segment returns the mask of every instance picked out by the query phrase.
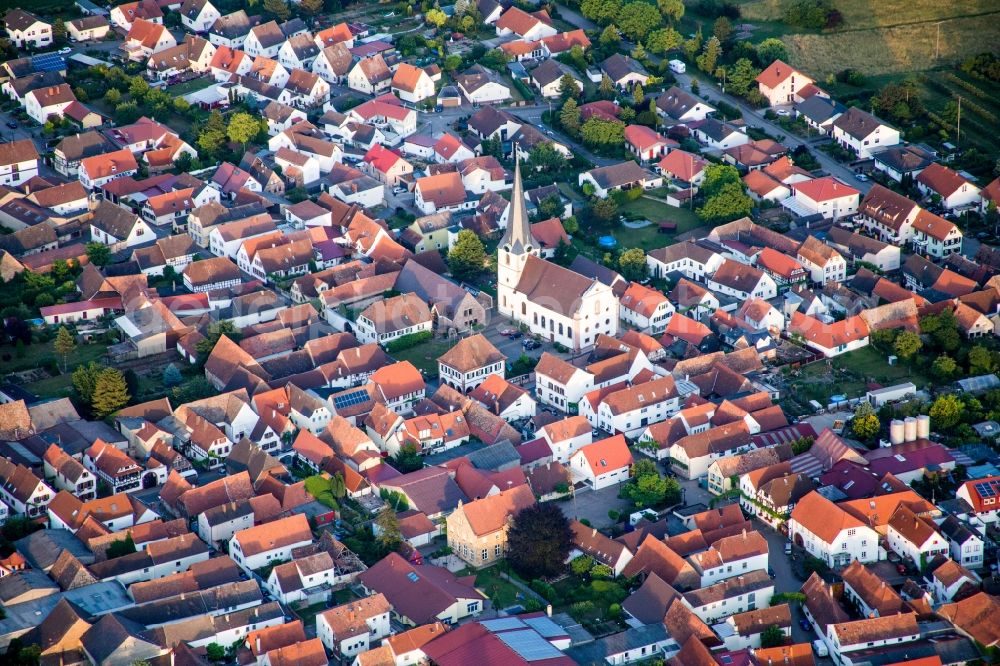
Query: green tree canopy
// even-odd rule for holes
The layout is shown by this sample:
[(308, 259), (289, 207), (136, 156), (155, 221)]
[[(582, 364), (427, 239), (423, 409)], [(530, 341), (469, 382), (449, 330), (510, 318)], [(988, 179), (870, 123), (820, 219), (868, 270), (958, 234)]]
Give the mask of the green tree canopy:
[(578, 104), (575, 99), (567, 99), (560, 112), (559, 119), (560, 124), (565, 131), (571, 135), (575, 135), (579, 133), (581, 125), (581, 114)]
[(685, 11), (685, 6), (682, 0), (657, 0), (658, 9), (665, 18), (674, 23), (679, 22), (684, 15)]
[(757, 60), (761, 67), (767, 67), (776, 60), (782, 60), (784, 61), (788, 59), (787, 47), (779, 38), (766, 38), (755, 47)]
[(880, 431), (881, 425), (878, 417), (870, 403), (866, 401), (862, 401), (858, 406), (855, 411), (851, 426), (852, 431), (855, 436), (862, 440), (869, 440), (877, 436)]
[(279, 20), (284, 21), (288, 20), (291, 15), (291, 11), (286, 0), (263, 0), (263, 8), (265, 12), (273, 16)]
[(526, 508), (515, 516), (508, 534), (508, 550), (507, 559), (512, 568), (525, 579), (532, 579), (553, 577), (564, 571), (566, 560), (572, 547), (572, 535), (567, 518), (555, 503), (543, 503)]
[(414, 444), (404, 444), (390, 461), (393, 467), (404, 474), (422, 469), (425, 462)]
[(934, 376), (940, 380), (945, 381), (951, 380), (958, 374), (959, 370), (958, 364), (953, 358), (946, 354), (941, 354), (932, 362), (931, 371)]
[(565, 158), (562, 153), (557, 150), (551, 142), (545, 141), (539, 143), (530, 150), (528, 164), (533, 171), (544, 173), (553, 173), (558, 172), (565, 168), (567, 163)]
[(600, 24), (605, 24), (615, 20), (621, 8), (621, 0), (583, 0), (580, 5), (581, 13), (587, 18)]
[(645, 45), (649, 52), (656, 54), (663, 54), (680, 47), (683, 42), (683, 38), (681, 34), (673, 28), (668, 27), (651, 31), (646, 38)]
[(696, 211), (701, 220), (711, 223), (722, 223), (749, 216), (753, 208), (753, 200), (745, 193), (742, 183), (727, 183), (722, 185), (717, 194), (706, 199), (705, 204)]
[(581, 128), (581, 135), (585, 144), (592, 146), (608, 147), (624, 145), (624, 126), (621, 122), (604, 119), (596, 116), (592, 116), (584, 122)]
[(640, 281), (646, 278), (648, 274), (648, 269), (645, 252), (640, 248), (631, 248), (624, 251), (619, 258), (619, 268), (623, 277), (630, 281)]
[(260, 119), (248, 113), (238, 112), (233, 115), (230, 120), (226, 131), (228, 138), (235, 142), (242, 144), (245, 147), (261, 130), (261, 123)]
[(447, 15), (441, 10), (436, 8), (432, 8), (425, 13), (425, 21), (429, 24), (437, 28), (444, 26), (448, 19)]
[(94, 413), (99, 418), (103, 418), (112, 414), (128, 404), (130, 397), (126, 380), (120, 371), (114, 368), (106, 368), (98, 376), (94, 386), (92, 401), (91, 405)]
[(699, 69), (706, 73), (712, 75), (715, 71), (716, 65), (722, 53), (721, 43), (719, 39), (713, 35), (705, 44), (701, 54), (696, 58), (696, 62)]
[(485, 248), (480, 238), (473, 232), (469, 230), (463, 230), (458, 233), (454, 246), (449, 250), (447, 260), (451, 273), (457, 280), (464, 281), (475, 277), (485, 270)]
[(394, 509), (390, 505), (385, 505), (376, 516), (375, 523), (378, 527), (376, 538), (377, 543), (383, 548), (388, 551), (396, 551), (402, 543), (402, 536), (397, 515)]
[(765, 649), (779, 647), (785, 644), (786, 638), (784, 631), (776, 623), (766, 628), (762, 631), (760, 636), (761, 648)]
[(74, 337), (65, 326), (61, 326), (53, 343), (53, 350), (63, 358), (63, 371), (65, 372), (68, 355), (76, 348), (76, 341)]
[(726, 87), (729, 93), (741, 96), (746, 96), (751, 89), (756, 89), (756, 78), (760, 73), (760, 71), (749, 58), (740, 58), (727, 70)]
[(110, 263), (111, 252), (109, 246), (96, 242), (88, 242), (85, 247), (86, 255), (89, 262), (99, 267), (103, 267)]
[(908, 360), (918, 353), (922, 347), (922, 342), (919, 335), (910, 331), (904, 331), (899, 332), (893, 344), (893, 350), (898, 357), (904, 360)]
[(660, 26), (662, 19), (658, 10), (653, 6), (641, 0), (635, 0), (624, 5), (618, 13), (616, 24), (624, 35), (637, 42), (641, 40), (652, 30)]
[(84, 404), (91, 405), (97, 380), (103, 368), (93, 361), (87, 364), (78, 366), (72, 374), (71, 379), (75, 392)]
[(944, 394), (935, 399), (930, 408), (928, 414), (935, 430), (941, 430), (945, 431), (950, 430), (960, 423), (964, 414), (965, 406), (961, 400), (954, 394)]

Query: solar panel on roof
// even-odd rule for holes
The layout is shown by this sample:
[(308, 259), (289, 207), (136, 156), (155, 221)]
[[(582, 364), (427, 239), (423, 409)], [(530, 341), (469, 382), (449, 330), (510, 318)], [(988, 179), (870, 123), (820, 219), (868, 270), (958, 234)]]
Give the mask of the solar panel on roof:
[(338, 396), (334, 398), (334, 407), (338, 410), (366, 402), (371, 398), (366, 390), (359, 390), (344, 395)]
[(567, 634), (566, 630), (555, 622), (550, 618), (546, 616), (537, 616), (539, 617), (525, 618), (524, 623), (537, 631), (541, 635), (546, 638), (552, 638), (558, 636), (563, 636)]
[(980, 483), (975, 485), (975, 488), (981, 497), (994, 497), (996, 494), (993, 484), (989, 483)]
[(525, 660), (531, 662), (562, 657), (563, 653), (532, 629), (525, 629), (495, 634), (498, 638)]
[(32, 65), (35, 71), (60, 71), (66, 69), (66, 64), (64, 59), (60, 54), (52, 53), (32, 56)]
[(479, 623), (491, 632), (505, 631), (513, 629), (519, 629), (524, 627), (526, 624), (516, 617), (506, 617), (482, 621)]

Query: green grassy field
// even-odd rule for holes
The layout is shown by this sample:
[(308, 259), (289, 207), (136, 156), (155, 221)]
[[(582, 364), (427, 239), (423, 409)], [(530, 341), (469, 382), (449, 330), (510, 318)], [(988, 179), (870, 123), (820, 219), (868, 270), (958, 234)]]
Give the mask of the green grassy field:
[(433, 339), (409, 349), (390, 353), (392, 357), (399, 361), (409, 361), (417, 368), (424, 371), (430, 376), (437, 376), (438, 368), (436, 359), (453, 346), (454, 341), (439, 339)]
[(849, 68), (868, 74), (920, 71), (959, 61), (965, 57), (993, 49), (1000, 43), (1000, 7), (992, 0), (962, 0), (946, 3), (929, 0), (913, 0), (909, 2), (875, 2), (871, 0), (832, 0), (832, 6), (841, 12), (844, 24), (835, 30), (821, 32), (797, 29), (784, 24), (781, 19), (789, 0), (751, 0), (740, 4), (742, 20), (755, 25), (754, 41), (770, 36), (780, 36), (788, 47), (790, 62), (815, 76), (823, 76)]
[[(620, 248), (639, 247), (646, 251), (666, 246), (675, 242), (676, 236), (700, 226), (701, 222), (692, 210), (684, 208), (676, 208), (655, 200), (644, 197), (623, 205), (620, 209), (620, 214), (626, 214), (634, 218), (642, 218), (650, 220), (653, 224), (639, 229), (629, 228), (616, 224), (610, 227), (595, 227), (591, 230), (599, 235), (609, 234), (617, 238)], [(658, 232), (658, 225), (662, 222), (673, 222), (678, 226), (675, 234), (662, 234)], [(597, 251), (599, 256), (604, 251)]]

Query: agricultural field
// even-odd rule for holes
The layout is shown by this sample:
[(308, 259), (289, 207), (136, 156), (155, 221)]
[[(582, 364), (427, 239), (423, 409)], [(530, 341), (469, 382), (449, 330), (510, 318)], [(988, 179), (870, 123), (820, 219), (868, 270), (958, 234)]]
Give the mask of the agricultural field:
[(831, 0), (830, 5), (841, 13), (844, 22), (836, 30), (819, 32), (794, 29), (782, 24), (782, 14), (788, 0), (753, 0), (740, 4), (742, 20), (760, 26), (754, 32), (754, 39), (778, 33), (788, 46), (790, 62), (815, 76), (823, 77), (845, 69), (854, 69), (868, 75), (920, 71), (959, 61), (965, 57), (993, 49), (1000, 41), (1000, 6), (991, 0), (959, 0), (947, 3), (918, 0), (910, 2), (876, 2), (856, 0)]

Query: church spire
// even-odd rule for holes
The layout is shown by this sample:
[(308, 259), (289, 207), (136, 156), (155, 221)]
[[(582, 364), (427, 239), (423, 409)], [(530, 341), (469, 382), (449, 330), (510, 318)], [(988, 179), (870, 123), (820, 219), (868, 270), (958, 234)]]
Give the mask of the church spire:
[(510, 209), (506, 231), (501, 241), (501, 247), (513, 253), (518, 254), (537, 248), (537, 244), (531, 234), (530, 221), (527, 213), (521, 178), (517, 146), (514, 146), (515, 170), (511, 199)]

